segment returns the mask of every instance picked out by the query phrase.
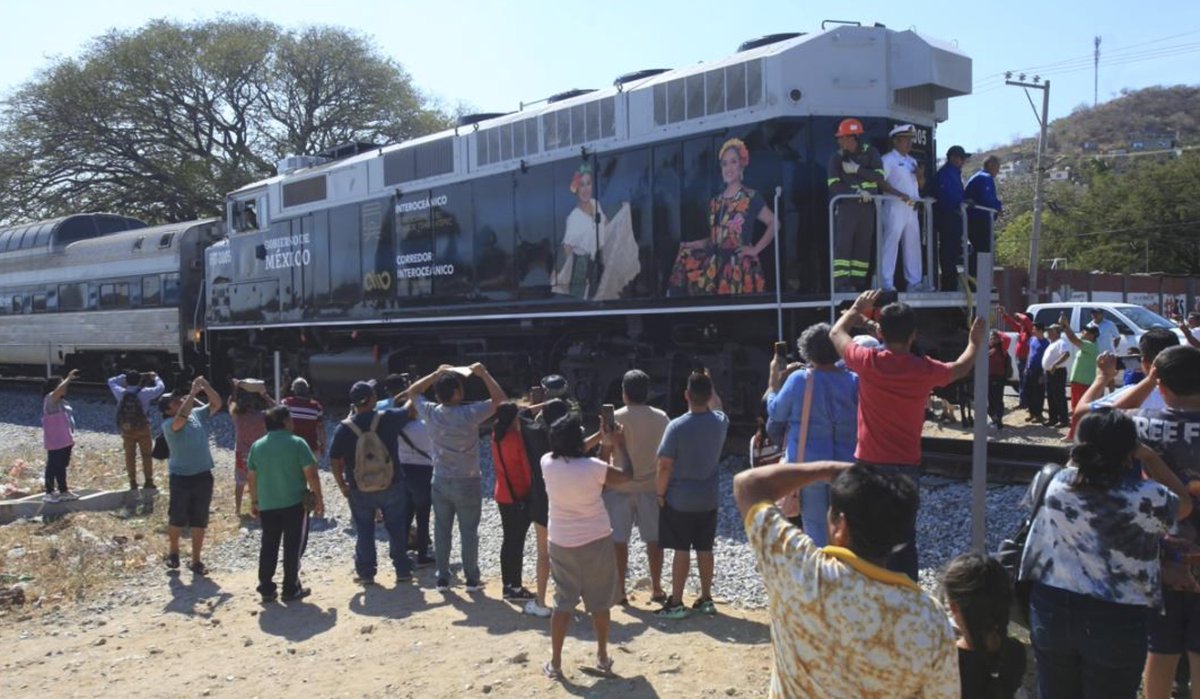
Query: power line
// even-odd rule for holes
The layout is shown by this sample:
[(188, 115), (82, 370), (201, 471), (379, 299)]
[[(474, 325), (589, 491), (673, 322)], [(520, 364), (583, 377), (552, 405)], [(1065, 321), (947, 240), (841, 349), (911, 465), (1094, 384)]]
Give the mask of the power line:
[[(1200, 29), (1196, 29), (1187, 31), (1111, 50), (1107, 53), (1113, 55), (1118, 55), (1134, 49), (1199, 33)], [(1065, 59), (1051, 63), (1017, 68), (1013, 72), (1024, 72), (1028, 73), (1042, 71), (1051, 67), (1056, 67), (1064, 63), (1068, 63), (1080, 60), (1088, 60), (1093, 58), (1092, 53), (1078, 57)], [(980, 82), (1002, 77), (1008, 71), (1000, 71), (984, 77)]]

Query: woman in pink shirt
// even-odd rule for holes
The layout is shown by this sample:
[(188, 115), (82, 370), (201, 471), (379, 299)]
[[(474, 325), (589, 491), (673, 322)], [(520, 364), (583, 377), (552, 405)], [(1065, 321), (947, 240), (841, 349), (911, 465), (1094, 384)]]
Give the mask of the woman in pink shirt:
[[(628, 471), (623, 471), (603, 461), (585, 456), (583, 429), (577, 416), (568, 415), (551, 424), (549, 434), (550, 452), (543, 456), (541, 463), (549, 504), (548, 534), (551, 571), (555, 584), (552, 624), (552, 659), (542, 667), (546, 676), (557, 680), (562, 678), (561, 652), (573, 610), (581, 599), (592, 618), (597, 640), (597, 668), (605, 674), (611, 672), (613, 663), (607, 652), (607, 644), (611, 607), (620, 595), (610, 521), (602, 496), (603, 486), (627, 483), (631, 478), (632, 460), (625, 458)], [(604, 430), (604, 439), (619, 449), (624, 449), (624, 440), (618, 424)]]

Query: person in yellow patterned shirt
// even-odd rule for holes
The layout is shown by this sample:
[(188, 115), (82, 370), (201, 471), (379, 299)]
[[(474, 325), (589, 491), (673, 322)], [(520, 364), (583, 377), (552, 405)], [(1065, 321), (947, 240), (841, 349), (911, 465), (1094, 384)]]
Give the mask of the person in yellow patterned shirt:
[[(767, 591), (774, 657), (769, 696), (773, 699), (959, 699), (960, 689), (955, 637), (944, 609), (908, 577), (882, 567), (890, 550), (901, 544), (915, 519), (919, 494), (909, 478), (882, 472), (870, 466), (836, 462), (815, 462), (762, 467), (741, 472), (734, 480), (734, 494)], [(819, 549), (805, 533), (788, 521), (774, 504), (775, 500), (808, 484), (830, 479), (829, 546)]]

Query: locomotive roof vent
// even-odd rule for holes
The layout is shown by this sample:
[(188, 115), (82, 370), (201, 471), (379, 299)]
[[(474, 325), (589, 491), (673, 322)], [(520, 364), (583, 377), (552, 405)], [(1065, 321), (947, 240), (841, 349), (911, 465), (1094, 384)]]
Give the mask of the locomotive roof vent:
[(546, 101), (551, 104), (587, 94), (596, 91), (593, 89), (581, 89), (575, 88), (549, 96)]
[(772, 44), (803, 36), (804, 32), (784, 32), (770, 34), (745, 41), (737, 48), (739, 53)]
[(359, 141), (354, 141), (333, 146), (317, 153), (317, 157), (323, 158), (325, 162), (336, 161), (379, 149), (382, 145), (371, 142)]
[(627, 83), (637, 81), (667, 72), (670, 69), (660, 68), (653, 69), (645, 69), (623, 74), (617, 77), (612, 84), (616, 87), (619, 87)]
[(278, 160), (276, 166), (278, 175), (282, 176), (290, 174), (299, 170), (315, 167), (327, 161), (320, 156), (310, 155), (290, 155)]
[(488, 120), (504, 116), (508, 113), (502, 112), (482, 112), (480, 113), (465, 114), (459, 116), (456, 121), (456, 126), (461, 127), (473, 125)]

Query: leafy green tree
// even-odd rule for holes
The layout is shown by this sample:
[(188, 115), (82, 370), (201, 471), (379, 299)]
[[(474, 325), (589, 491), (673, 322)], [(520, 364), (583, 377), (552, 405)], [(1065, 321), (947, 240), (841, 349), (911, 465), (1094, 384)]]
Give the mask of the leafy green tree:
[(0, 220), (28, 220), (81, 211), (114, 211), (156, 222), (194, 219), (219, 214), (224, 193), (274, 173), (274, 160), (286, 154), (314, 153), (346, 141), (393, 142), (445, 128), (449, 118), (413, 87), (409, 75), (364, 36), (335, 27), (315, 27), (294, 31), (254, 18), (224, 18), (188, 24), (159, 19), (133, 31), (113, 30), (93, 40), (77, 58), (58, 59), (5, 100), (0, 118), (0, 184), (6, 192)]

